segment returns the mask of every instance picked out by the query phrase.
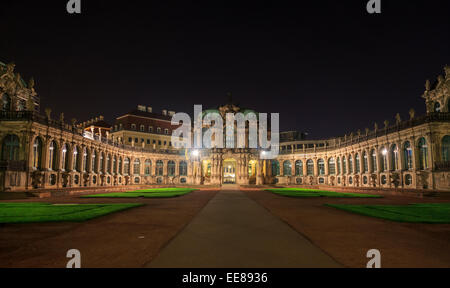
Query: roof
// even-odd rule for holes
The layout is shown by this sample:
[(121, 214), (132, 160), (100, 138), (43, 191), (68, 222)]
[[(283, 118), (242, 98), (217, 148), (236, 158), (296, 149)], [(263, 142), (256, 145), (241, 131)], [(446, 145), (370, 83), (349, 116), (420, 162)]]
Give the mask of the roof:
[(94, 127), (110, 128), (113, 126), (111, 125), (105, 121), (104, 120), (100, 120), (98, 121), (97, 121), (89, 125), (87, 125), (87, 127), (96, 126)]
[(136, 116), (144, 117), (162, 120), (169, 121), (171, 121), (172, 117), (168, 115), (164, 115), (156, 113), (138, 110), (139, 109), (137, 109), (130, 111), (130, 112), (118, 117), (119, 118), (121, 118), (129, 115)]

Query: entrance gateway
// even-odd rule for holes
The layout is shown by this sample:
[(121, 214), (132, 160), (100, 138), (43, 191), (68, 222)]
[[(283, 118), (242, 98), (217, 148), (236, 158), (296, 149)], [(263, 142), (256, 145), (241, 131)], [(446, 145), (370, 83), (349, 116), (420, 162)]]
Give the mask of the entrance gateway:
[(228, 159), (223, 161), (223, 184), (236, 184), (236, 160), (232, 159)]

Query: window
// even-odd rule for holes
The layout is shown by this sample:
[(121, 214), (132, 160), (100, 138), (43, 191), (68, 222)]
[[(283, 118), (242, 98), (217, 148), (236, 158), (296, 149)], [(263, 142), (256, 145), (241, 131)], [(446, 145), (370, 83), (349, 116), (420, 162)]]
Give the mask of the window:
[(275, 176), (279, 176), (280, 174), (280, 166), (278, 161), (277, 160), (273, 160), (272, 163), (272, 175)]
[(435, 102), (434, 108), (434, 112), (441, 112), (441, 106), (439, 102)]
[[(450, 160), (450, 136), (446, 135), (448, 136), (443, 137), (441, 145), (442, 147), (442, 161), (445, 162), (449, 162)], [(450, 101), (449, 102), (450, 104)]]
[(136, 130), (136, 124), (131, 124), (131, 130)]
[(295, 167), (295, 175), (298, 176), (303, 176), (303, 162), (299, 160), (297, 162), (296, 160)]
[(62, 157), (61, 162), (63, 166), (63, 169), (67, 171), (68, 169), (69, 171), (69, 169), (68, 165), (69, 166), (67, 154), (68, 148), (67, 144), (64, 144), (62, 150)]
[(127, 156), (124, 160), (124, 175), (130, 175), (130, 160)]
[(140, 131), (143, 132), (145, 131), (145, 126), (144, 125), (140, 125)]
[(153, 133), (153, 127), (151, 126), (148, 127), (148, 132), (151, 133)]
[(358, 152), (355, 156), (355, 171), (356, 173), (360, 173), (360, 167), (361, 169), (360, 162), (360, 157)]
[[(122, 157), (119, 157), (118, 168), (118, 172), (121, 176), (122, 174)], [(119, 179), (121, 179), (120, 177)]]
[(353, 172), (353, 158), (350, 154), (349, 159), (349, 167), (348, 171), (349, 169), (349, 174), (352, 174)]
[(97, 173), (98, 171), (97, 163), (96, 159), (96, 155), (97, 153), (98, 152), (94, 151), (93, 150), (92, 155), (91, 170), (92, 172)]
[(149, 145), (150, 143), (150, 139), (147, 139), (146, 143)]
[(146, 176), (150, 176), (151, 174), (151, 161), (152, 160), (148, 159), (146, 161), (145, 159), (144, 169), (144, 173)]
[(367, 173), (368, 171), (368, 159), (367, 154), (365, 151), (363, 154), (363, 173)]
[(42, 140), (38, 137), (37, 137), (34, 142), (33, 147), (33, 167), (34, 169), (38, 169), (41, 168), (42, 149)]
[(328, 161), (328, 167), (330, 176), (331, 175), (336, 175), (336, 163), (334, 158), (330, 158)]
[(113, 158), (113, 168), (112, 173), (115, 174), (117, 173), (117, 158), (115, 155)]
[(158, 160), (156, 163), (156, 176), (162, 176), (163, 174), (163, 170), (164, 164), (162, 160)]
[(406, 174), (405, 177), (405, 184), (408, 186), (412, 184), (412, 176), (410, 174)]
[(390, 154), (391, 170), (391, 171), (395, 171), (399, 170), (398, 153), (398, 148), (395, 144), (391, 146)]
[(99, 172), (102, 173), (104, 172), (104, 153), (100, 153), (100, 160), (99, 158), (100, 163)]
[(387, 178), (384, 174), (381, 178), (381, 183), (382, 185), (386, 185), (387, 182)]
[(345, 156), (342, 158), (343, 166), (343, 175), (347, 174), (347, 162)]
[(161, 132), (161, 128), (159, 127), (157, 127), (157, 133), (160, 134)]
[(2, 146), (3, 146), (2, 151), (2, 160), (7, 160), (12, 161), (19, 160), (19, 140), (18, 136), (10, 134), (4, 138)]
[(158, 145), (160, 145), (161, 147), (162, 142), (161, 144), (161, 140), (158, 140)]
[(373, 173), (377, 172), (377, 154), (375, 150), (376, 149), (372, 149), (371, 154), (371, 172)]
[(187, 163), (185, 161), (181, 161), (179, 164), (179, 172), (180, 176), (187, 176)]
[(168, 163), (168, 176), (175, 176), (175, 162), (171, 160)]
[(283, 167), (283, 176), (292, 176), (292, 167), (291, 162), (290, 160), (286, 160), (285, 162), (284, 160)]
[(169, 134), (169, 130), (167, 129), (168, 128), (164, 129), (164, 134), (167, 135)]
[(419, 153), (419, 158), (420, 170), (423, 170), (428, 168), (428, 147), (425, 138), (420, 138), (418, 143)]
[(134, 161), (133, 166), (133, 174), (136, 175), (140, 175), (140, 161), (137, 157)]
[(132, 138), (130, 137), (128, 138), (128, 142), (132, 143), (130, 142), (132, 142)]
[(323, 159), (319, 159), (318, 162), (319, 175), (325, 175), (325, 163)]
[(86, 172), (87, 167), (88, 157), (87, 149), (85, 147), (83, 150), (83, 156), (82, 171), (85, 172)]
[(380, 151), (381, 157), (381, 172), (383, 172), (387, 171), (388, 168), (387, 155), (388, 152), (385, 147), (382, 147)]
[(50, 143), (49, 150), (49, 159), (48, 168), (52, 170), (57, 170), (57, 157), (56, 159), (57, 153), (57, 145), (55, 141), (53, 141)]
[(409, 140), (408, 142), (405, 142), (403, 147), (404, 159), (404, 164), (405, 170), (411, 170), (413, 169), (412, 150)]
[(111, 157), (109, 153), (107, 156), (107, 163), (106, 165), (107, 173), (111, 173)]
[(5, 93), (4, 93), (2, 97), (2, 103), (3, 101), (2, 110), (5, 111), (9, 111), (10, 109), (11, 103), (11, 99), (9, 95)]
[(77, 146), (74, 146), (73, 151), (72, 166), (72, 170), (74, 171), (78, 171), (79, 156), (78, 150)]
[(337, 159), (337, 174), (340, 175), (341, 173), (341, 162), (339, 156)]
[(311, 159), (307, 161), (307, 175), (309, 176), (313, 176), (314, 174), (314, 164), (313, 159), (312, 161)]

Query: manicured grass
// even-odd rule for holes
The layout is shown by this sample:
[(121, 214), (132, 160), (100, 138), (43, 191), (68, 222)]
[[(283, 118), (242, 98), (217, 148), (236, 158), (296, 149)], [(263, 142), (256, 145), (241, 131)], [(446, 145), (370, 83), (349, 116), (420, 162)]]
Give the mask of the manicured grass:
[(450, 203), (441, 203), (437, 204), (413, 204), (400, 206), (388, 205), (343, 205), (327, 204), (326, 206), (332, 207), (343, 210), (363, 215), (399, 222), (426, 223), (450, 223)]
[(363, 194), (355, 193), (343, 193), (321, 190), (310, 189), (294, 188), (279, 188), (277, 189), (267, 189), (265, 190), (282, 196), (292, 197), (305, 198), (322, 197), (345, 198), (382, 198), (382, 196), (376, 195)]
[(73, 222), (79, 222), (84, 221), (108, 214), (119, 211), (143, 205), (144, 204), (62, 204), (35, 203), (0, 203), (0, 223), (20, 223), (43, 222), (58, 222), (62, 221)]
[(82, 196), (84, 198), (136, 198), (140, 197), (149, 198), (169, 198), (181, 196), (187, 194), (196, 190), (191, 188), (157, 188), (153, 189), (138, 190), (126, 192), (111, 193), (101, 194), (97, 194)]

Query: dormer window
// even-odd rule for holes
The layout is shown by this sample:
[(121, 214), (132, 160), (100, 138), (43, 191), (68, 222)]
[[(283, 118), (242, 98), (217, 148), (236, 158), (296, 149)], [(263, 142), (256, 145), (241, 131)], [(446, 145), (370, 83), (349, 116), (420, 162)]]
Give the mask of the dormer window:
[(136, 130), (136, 124), (131, 124), (131, 128), (132, 130)]
[(145, 131), (145, 126), (144, 125), (140, 125), (140, 131), (143, 132)]
[(169, 134), (169, 130), (167, 128), (164, 130), (164, 134), (167, 135)]
[(153, 133), (153, 128), (154, 127), (150, 126), (148, 128), (149, 133)]
[(157, 133), (160, 134), (161, 132), (161, 128), (159, 127), (157, 127)]

